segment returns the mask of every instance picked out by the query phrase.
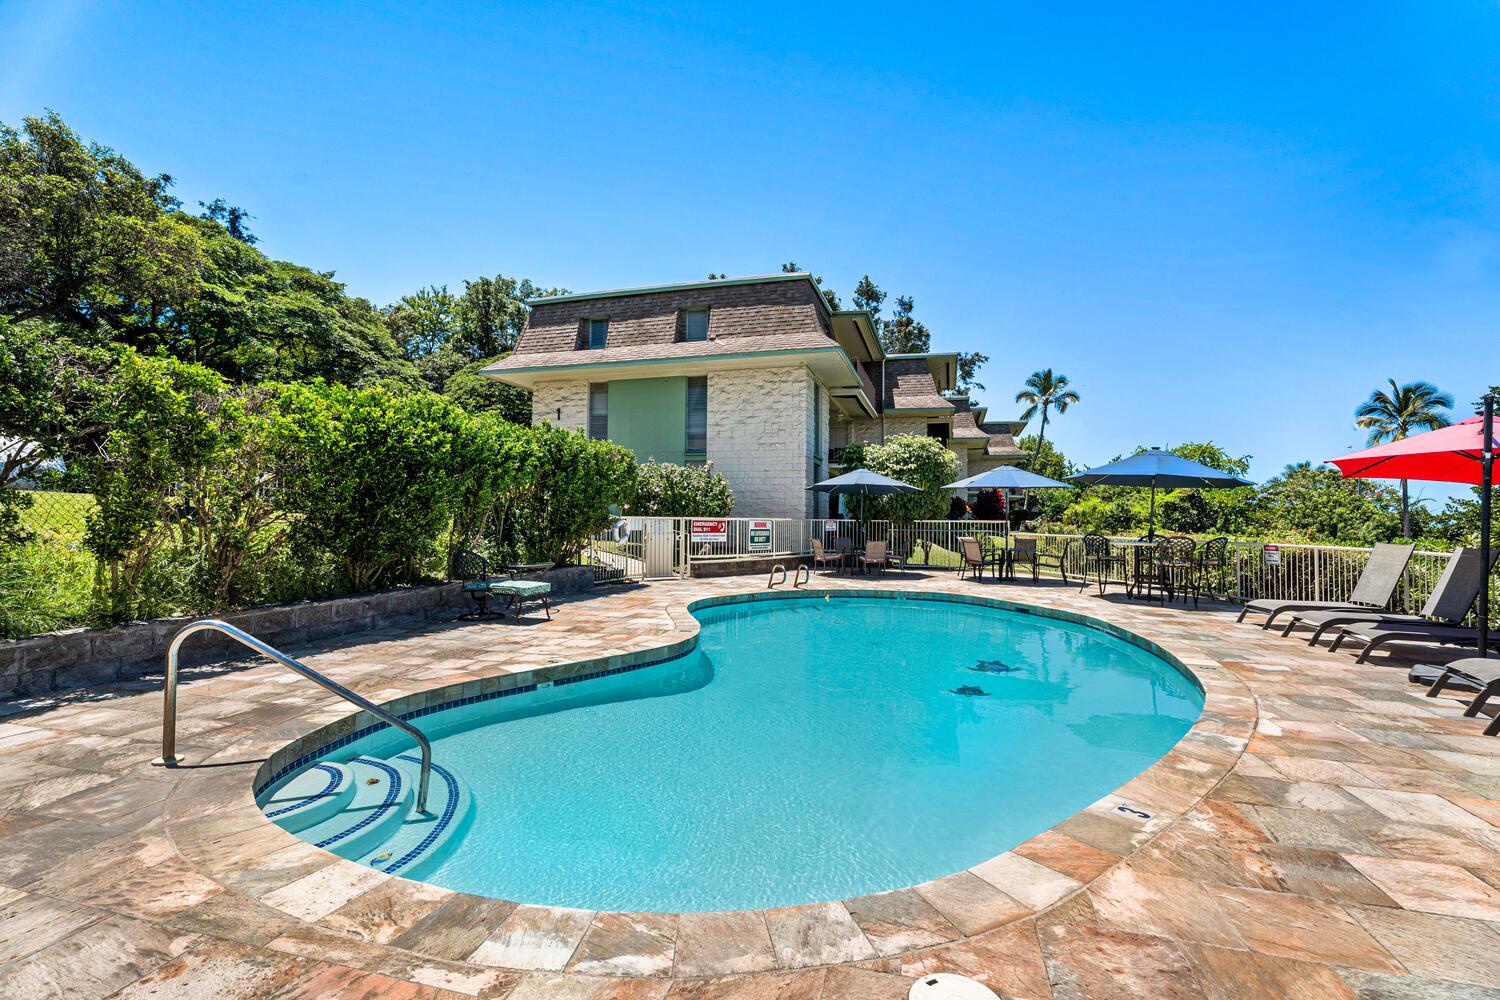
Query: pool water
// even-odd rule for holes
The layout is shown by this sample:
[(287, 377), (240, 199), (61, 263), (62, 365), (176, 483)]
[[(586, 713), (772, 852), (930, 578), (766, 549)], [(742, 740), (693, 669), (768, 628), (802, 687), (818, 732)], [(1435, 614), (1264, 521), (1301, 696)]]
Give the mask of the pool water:
[(810, 598), (731, 603), (696, 611), (703, 633), (693, 654), (640, 670), (437, 713), (421, 721), (433, 739), (434, 757), (473, 789), (472, 824), (441, 857), (411, 876), (461, 891), (539, 904), (634, 911), (688, 911), (768, 907), (845, 898), (919, 883), (973, 866), (1039, 833), (1130, 780), (1164, 754), (1186, 733), (1203, 706), (1197, 685), (1164, 660), (1102, 630), (1042, 616), (936, 599)]

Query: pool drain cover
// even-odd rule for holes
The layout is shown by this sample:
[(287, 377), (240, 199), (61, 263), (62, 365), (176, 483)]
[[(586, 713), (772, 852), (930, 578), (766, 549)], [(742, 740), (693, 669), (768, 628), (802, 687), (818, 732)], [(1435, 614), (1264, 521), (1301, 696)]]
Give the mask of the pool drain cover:
[(986, 986), (976, 980), (956, 974), (939, 973), (922, 977), (913, 983), (908, 995), (910, 1000), (998, 1000), (998, 996)]

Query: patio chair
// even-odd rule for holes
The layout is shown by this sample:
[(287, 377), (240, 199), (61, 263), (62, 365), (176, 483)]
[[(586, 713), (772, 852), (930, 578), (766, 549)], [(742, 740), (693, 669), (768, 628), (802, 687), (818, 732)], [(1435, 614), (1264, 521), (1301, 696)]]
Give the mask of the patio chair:
[(1179, 592), (1183, 594), (1184, 600), (1190, 591), (1193, 595), (1196, 608), (1199, 595), (1195, 556), (1197, 544), (1194, 539), (1186, 537), (1166, 537), (1157, 539), (1152, 554), (1151, 564), (1146, 579), (1146, 595), (1149, 600), (1153, 586), (1160, 593), (1163, 604), (1174, 599)]
[(829, 553), (825, 549), (822, 541), (811, 537), (809, 544), (812, 551), (813, 570), (831, 565), (842, 568), (844, 561), (844, 555), (840, 552)]
[[(1500, 659), (1492, 658), (1469, 657), (1445, 664), (1440, 675), (1436, 678), (1427, 693), (1427, 697), (1436, 697), (1455, 679), (1478, 688), (1478, 693), (1465, 710), (1464, 717), (1474, 717), (1478, 715), (1490, 697), (1500, 693)], [(1483, 732), (1487, 736), (1500, 735), (1500, 713), (1488, 723)]]
[[(1357, 626), (1381, 625), (1380, 629), (1370, 630), (1373, 636), (1383, 636), (1381, 642), (1400, 641), (1397, 626), (1407, 627), (1408, 641), (1422, 641), (1424, 632), (1450, 633), (1455, 631), (1477, 635), (1476, 629), (1462, 629), (1461, 624), (1476, 600), (1480, 587), (1485, 585), (1500, 551), (1491, 554), (1488, 569), (1478, 547), (1464, 547), (1456, 550), (1450, 557), (1441, 576), (1419, 614), (1395, 614), (1378, 611), (1313, 611), (1294, 614), (1283, 632), (1286, 636), (1298, 625), (1314, 629), (1307, 643), (1314, 646), (1329, 630), (1348, 631)], [(1445, 641), (1445, 635), (1431, 636), (1430, 641)]]
[(883, 573), (890, 562), (887, 550), (887, 542), (883, 540), (873, 541), (866, 542), (865, 551), (857, 557), (859, 566), (866, 571), (873, 567), (878, 566)]
[[(518, 622), (528, 601), (540, 601), (549, 621), (551, 584), (545, 581), (522, 580), (516, 579), (513, 572), (500, 576), (492, 574), (487, 561), (477, 553), (465, 550), (454, 557), (453, 576), (462, 581), (462, 588), (476, 604), (473, 610), (457, 616), (455, 620), (481, 620), (488, 617), (503, 618), (505, 611), (513, 608), (515, 618)], [(491, 601), (496, 596), (506, 597), (506, 603), (498, 610), (491, 609)]]
[(976, 579), (982, 579), (984, 569), (987, 562), (977, 538), (972, 536), (959, 536), (960, 550), (959, 554), (961, 559), (959, 580), (963, 580), (965, 572), (971, 572)]
[[(1086, 586), (1090, 570), (1094, 574), (1100, 596), (1105, 593), (1107, 583), (1113, 582), (1127, 585), (1127, 557), (1121, 553), (1114, 553), (1109, 538), (1099, 534), (1084, 535), (1082, 541), (1084, 556), (1084, 572), (1080, 583)], [(1112, 576), (1110, 571), (1118, 567), (1118, 575)]]
[(1217, 537), (1203, 544), (1196, 557), (1199, 589), (1207, 591), (1212, 598), (1219, 592), (1215, 588), (1215, 583), (1223, 579), (1226, 567), (1226, 558), (1229, 541), (1228, 537)]
[(1267, 616), (1260, 626), (1266, 630), (1280, 615), (1304, 611), (1380, 611), (1387, 607), (1415, 550), (1415, 544), (1378, 543), (1374, 547), (1347, 601), (1324, 601), (1259, 599), (1248, 601), (1236, 621), (1243, 622), (1251, 612)]

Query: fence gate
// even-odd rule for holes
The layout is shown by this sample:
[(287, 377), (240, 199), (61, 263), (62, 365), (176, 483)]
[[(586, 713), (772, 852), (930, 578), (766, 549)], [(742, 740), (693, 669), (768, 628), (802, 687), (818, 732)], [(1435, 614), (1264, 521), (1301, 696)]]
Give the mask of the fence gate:
[(674, 576), (677, 561), (676, 524), (673, 518), (652, 517), (641, 519), (643, 523), (644, 557), (644, 575), (646, 579), (666, 579)]

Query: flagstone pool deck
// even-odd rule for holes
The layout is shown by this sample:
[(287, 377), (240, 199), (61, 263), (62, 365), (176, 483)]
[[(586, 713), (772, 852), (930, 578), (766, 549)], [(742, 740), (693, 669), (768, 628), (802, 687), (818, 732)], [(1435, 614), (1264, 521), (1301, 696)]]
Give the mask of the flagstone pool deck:
[[(1154, 641), (1191, 669), (1207, 690), (1205, 714), (1173, 752), (1118, 792), (983, 866), (927, 884), (841, 903), (727, 914), (623, 914), (516, 905), (387, 876), (320, 851), (269, 824), (255, 807), (249, 789), (260, 763), (293, 741), (349, 714), (346, 704), (280, 667), (250, 660), (188, 671), (179, 698), (179, 768), (159, 768), (160, 682), (147, 681), (0, 707), (0, 997), (252, 997), (763, 998), (904, 998), (914, 977), (941, 970), (973, 975), (1007, 998), (1500, 998), (1500, 741), (1483, 737), (1455, 698), (1429, 700), (1405, 679), (1407, 661), (1381, 657), (1367, 665), (1235, 622), (1228, 608), (1165, 608), (1059, 585), (1013, 585), (913, 574), (871, 579), (817, 578), (816, 588), (886, 588), (984, 595), (1092, 616)], [(491, 686), (523, 672), (659, 648), (696, 631), (686, 604), (701, 597), (763, 590), (759, 575), (609, 588), (559, 602), (553, 621), (462, 623), (358, 636), (288, 651), (379, 704), (457, 683)]]

